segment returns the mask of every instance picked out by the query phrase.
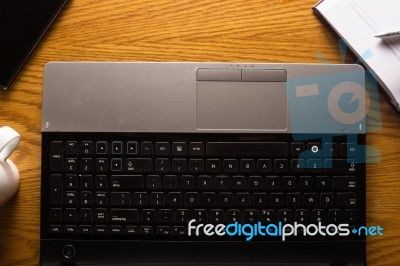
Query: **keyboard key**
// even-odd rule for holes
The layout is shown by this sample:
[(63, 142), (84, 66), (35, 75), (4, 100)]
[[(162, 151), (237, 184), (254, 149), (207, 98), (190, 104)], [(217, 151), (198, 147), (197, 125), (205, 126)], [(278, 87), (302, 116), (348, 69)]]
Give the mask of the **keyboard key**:
[(345, 210), (344, 218), (344, 222), (346, 223), (353, 224), (357, 223), (358, 219), (358, 210), (354, 209), (349, 209)]
[(250, 190), (264, 190), (265, 185), (264, 180), (264, 178), (260, 176), (250, 176), (248, 180), (248, 186)]
[(169, 159), (165, 158), (156, 158), (154, 162), (154, 168), (155, 172), (159, 173), (163, 173), (171, 171), (170, 170), (170, 163)]
[(305, 172), (307, 167), (306, 162), (304, 159), (294, 159), (290, 161), (290, 171), (294, 173), (303, 173)]
[(207, 159), (206, 162), (206, 171), (210, 173), (220, 173), (221, 171), (221, 161), (218, 159)]
[(201, 206), (212, 207), (217, 205), (216, 194), (217, 193), (211, 192), (205, 192), (201, 194)]
[(91, 235), (93, 234), (93, 230), (91, 225), (80, 225), (79, 228), (79, 234), (84, 235)]
[(63, 185), (62, 176), (58, 174), (52, 174), (51, 176), (50, 174), (49, 189), (49, 201), (50, 205), (62, 205), (63, 203)]
[(273, 207), (281, 207), (286, 205), (286, 195), (282, 193), (271, 193), (270, 196), (270, 206)]
[(241, 207), (250, 207), (251, 205), (251, 195), (248, 193), (237, 193), (235, 196), (235, 202), (236, 206)]
[(94, 202), (96, 206), (107, 206), (108, 204), (108, 196), (107, 192), (97, 192), (95, 193)]
[(124, 234), (127, 235), (138, 235), (139, 233), (139, 231), (138, 226), (125, 226), (124, 229)]
[(161, 177), (158, 175), (148, 175), (146, 178), (146, 188), (150, 190), (160, 190), (162, 186), (161, 181)]
[(113, 206), (130, 206), (131, 204), (131, 193), (127, 192), (111, 192), (110, 197), (110, 205)]
[(307, 162), (307, 171), (310, 173), (319, 173), (323, 172), (323, 164), (321, 160), (319, 159), (309, 159)]
[(111, 161), (111, 171), (115, 172), (119, 172), (122, 171), (123, 167), (122, 169), (122, 159), (120, 158), (113, 158)]
[(303, 205), (308, 207), (312, 207), (320, 205), (319, 204), (319, 199), (317, 194), (315, 193), (304, 193), (303, 196)]
[(150, 195), (150, 206), (155, 206), (159, 207), (160, 206), (164, 206), (166, 201), (165, 196), (166, 195), (162, 192), (152, 192)]
[(55, 172), (61, 172), (63, 169), (64, 151), (64, 147), (62, 142), (60, 141), (52, 141), (50, 144), (50, 171)]
[(288, 206), (295, 207), (300, 206), (302, 202), (301, 199), (301, 194), (299, 193), (288, 193), (287, 196), (287, 202)]
[(123, 230), (122, 226), (118, 225), (111, 225), (109, 229), (109, 234), (114, 235), (119, 235), (123, 234)]
[(237, 209), (228, 209), (226, 213), (226, 223), (228, 224), (237, 222), (240, 223), (241, 221), (241, 211)]
[(328, 222), (331, 223), (337, 224), (345, 222), (344, 221), (344, 215), (343, 210), (339, 209), (330, 209), (328, 212)]
[(275, 223), (277, 222), (277, 218), (276, 211), (272, 209), (263, 209), (260, 214), (261, 216), (260, 218), (262, 223)]
[(282, 179), (282, 189), (287, 190), (297, 190), (298, 188), (297, 177), (293, 176), (284, 176)]
[(357, 197), (356, 193), (350, 192), (340, 192), (342, 193), (338, 193), (336, 198), (336, 202), (338, 206), (349, 207), (353, 207), (357, 206)]
[(80, 145), (80, 154), (83, 155), (93, 155), (94, 151), (94, 149), (93, 142), (91, 141), (82, 141)]
[(175, 175), (165, 175), (163, 179), (163, 189), (170, 190), (176, 190), (178, 187), (178, 177)]
[(350, 158), (349, 163), (347, 159), (326, 159), (325, 162), (324, 166), (325, 170), (326, 173), (343, 174), (352, 174), (356, 173), (357, 169), (357, 166), (355, 160), (351, 160)]
[(95, 171), (98, 172), (108, 172), (109, 168), (109, 166), (108, 159), (104, 158), (97, 158), (95, 161)]
[(172, 145), (172, 155), (177, 156), (186, 156), (187, 154), (187, 147), (185, 142), (173, 142)]
[(143, 209), (141, 212), (141, 223), (149, 224), (156, 223), (156, 213), (154, 209)]
[(82, 206), (88, 206), (93, 205), (93, 199), (92, 192), (90, 191), (81, 191), (79, 195), (79, 204)]
[(204, 160), (202, 159), (190, 159), (189, 162), (189, 172), (194, 173), (203, 173), (204, 171)]
[(108, 229), (106, 225), (95, 225), (94, 230), (94, 234), (97, 235), (104, 235), (108, 234)]
[(225, 212), (221, 209), (211, 209), (209, 213), (209, 223), (213, 224), (217, 224), (224, 223), (225, 221)]
[(322, 148), (321, 143), (317, 142), (312, 142), (307, 144), (307, 148), (309, 152), (308, 155), (314, 157), (322, 157), (323, 153), (322, 152)]
[(143, 141), (145, 142), (142, 142), (140, 146), (141, 152), (141, 154), (145, 156), (149, 156), (153, 155), (153, 146), (152, 142), (147, 141)]
[(127, 158), (125, 162), (125, 171), (128, 172), (141, 173), (145, 173), (152, 172), (153, 170), (153, 163), (152, 159), (148, 158)]
[(180, 188), (184, 190), (194, 190), (196, 185), (194, 176), (190, 175), (182, 175), (180, 179)]
[(194, 209), (192, 213), (192, 219), (195, 219), (196, 221), (196, 223), (203, 223), (203, 224), (208, 222), (208, 220), (207, 211), (204, 209)]
[(288, 160), (284, 159), (275, 159), (274, 162), (274, 168), (275, 172), (280, 173), (287, 173), (289, 169), (289, 165)]
[(160, 209), (158, 212), (158, 220), (160, 224), (171, 224), (173, 221), (173, 213), (171, 209)]
[(191, 220), (191, 211), (187, 209), (177, 209), (175, 214), (176, 220), (177, 223), (181, 223), (186, 224)]
[(231, 186), (233, 190), (246, 190), (247, 188), (247, 180), (245, 176), (233, 176), (231, 179)]
[(278, 221), (280, 221), (285, 224), (289, 224), (293, 223), (294, 219), (294, 215), (292, 210), (288, 209), (282, 209), (278, 211)]
[(318, 190), (332, 190), (332, 179), (328, 176), (317, 176), (315, 179), (315, 188)]
[(126, 153), (129, 155), (136, 155), (138, 152), (138, 148), (137, 150), (138, 143), (135, 141), (129, 141), (127, 142)]
[(65, 163), (65, 171), (70, 172), (76, 172), (78, 169), (78, 162), (77, 158), (66, 158)]
[[(119, 155), (123, 153), (123, 143), (120, 141), (113, 141), (111, 145), (111, 153), (114, 155)], [(128, 151), (129, 153), (129, 150)]]
[(112, 189), (119, 190), (137, 190), (144, 189), (144, 177), (141, 175), (112, 175), (110, 178), (110, 185)]
[(186, 228), (185, 226), (174, 226), (172, 230), (172, 234), (175, 236), (185, 236), (187, 235)]
[(96, 175), (95, 178), (95, 188), (98, 189), (108, 189), (108, 181), (107, 176), (103, 175)]
[(291, 156), (296, 157), (300, 155), (301, 153), (305, 151), (305, 144), (302, 142), (293, 142), (291, 145), (291, 152), (290, 150)]
[(108, 216), (107, 209), (103, 208), (98, 208), (94, 210), (94, 222), (99, 223), (107, 223), (108, 219)]
[(327, 214), (326, 210), (322, 209), (313, 209), (311, 213), (311, 220), (310, 218), (311, 223), (315, 223), (316, 224), (320, 223), (324, 224), (327, 223)]
[(214, 178), (214, 188), (217, 190), (225, 190), (229, 189), (230, 185), (229, 179), (228, 176), (223, 175), (219, 175)]
[(203, 156), (204, 154), (204, 144), (201, 142), (190, 142), (189, 145), (189, 155), (192, 156)]
[(92, 223), (93, 219), (93, 213), (92, 209), (87, 208), (83, 208), (79, 210), (79, 222), (84, 223)]
[(240, 160), (240, 171), (243, 173), (254, 173), (255, 171), (255, 161), (252, 159), (244, 159)]
[(277, 176), (267, 176), (266, 179), (266, 189), (269, 190), (278, 190), (281, 188), (282, 180), (281, 182), (281, 177)]
[(311, 176), (300, 176), (299, 181), (299, 189), (302, 190), (313, 190), (315, 186), (314, 183), (314, 178)]
[(61, 208), (51, 208), (49, 212), (49, 221), (52, 222), (61, 222), (63, 221), (62, 210)]
[(78, 143), (77, 141), (68, 141), (66, 142), (65, 151), (66, 155), (77, 155), (79, 154), (79, 150)]
[(183, 196), (181, 192), (171, 192), (167, 194), (167, 206), (182, 206), (183, 204)]
[(336, 190), (356, 190), (357, 188), (357, 180), (355, 176), (334, 176), (332, 181), (333, 189)]
[(91, 189), (93, 186), (93, 177), (90, 175), (81, 175), (79, 178), (79, 187), (82, 189)]
[(78, 177), (74, 174), (66, 174), (64, 180), (64, 185), (65, 189), (78, 189)]
[(333, 193), (321, 193), (320, 198), (320, 206), (328, 207), (330, 206), (334, 206), (335, 197)]
[(110, 222), (115, 223), (138, 223), (139, 221), (139, 211), (136, 209), (110, 209), (110, 213), (109, 214), (110, 218)]
[(168, 236), (172, 235), (172, 232), (171, 227), (167, 226), (158, 226), (157, 229), (157, 235), (160, 236)]
[(78, 201), (78, 196), (76, 191), (67, 191), (65, 192), (65, 196), (64, 201), (66, 206), (67, 205), (72, 206), (77, 205)]
[(295, 212), (295, 220), (296, 222), (304, 224), (308, 224), (310, 221), (310, 214), (309, 210), (305, 209), (297, 209)]
[(267, 193), (254, 193), (253, 196), (253, 206), (260, 207), (264, 207), (268, 206), (268, 198)]
[(223, 207), (233, 207), (234, 205), (234, 197), (233, 193), (227, 192), (223, 192), (218, 194), (218, 206)]
[(324, 148), (325, 157), (335, 157), (339, 155), (339, 148), (337, 143), (325, 143)]
[(253, 156), (287, 156), (289, 151), (288, 150), (288, 144), (284, 142), (208, 142), (206, 145), (206, 152), (207, 156), (235, 156), (240, 155), (244, 157)]
[(257, 160), (257, 172), (260, 173), (271, 173), (272, 171), (272, 161), (269, 159), (261, 159)]
[(212, 190), (213, 188), (213, 182), (211, 176), (207, 175), (199, 175), (197, 179), (197, 188), (200, 190)]
[(199, 206), (200, 204), (200, 197), (199, 193), (195, 192), (186, 192), (184, 196), (184, 205), (188, 207)]
[(80, 164), (79, 162), (80, 167), (80, 171), (83, 172), (92, 172), (93, 170), (93, 159), (89, 158), (83, 158), (81, 159), (80, 160)]
[(161, 156), (160, 155), (164, 156), (168, 156), (170, 153), (170, 147), (168, 142), (156, 142), (155, 145), (155, 155)]
[(149, 204), (149, 195), (145, 192), (135, 192), (133, 195), (133, 205), (136, 206), (148, 206)]
[(64, 221), (67, 222), (74, 223), (78, 221), (78, 219), (77, 210), (74, 208), (66, 208), (64, 211)]
[(259, 218), (259, 214), (257, 210), (251, 209), (246, 209), (244, 212), (244, 222), (247, 223), (253, 224), (258, 222)]
[(178, 173), (183, 173), (187, 172), (187, 163), (186, 159), (179, 158), (175, 158), (173, 159), (172, 160), (172, 171)]
[(340, 144), (340, 156), (345, 157), (351, 158), (355, 158), (357, 156), (358, 150), (358, 145), (354, 143), (344, 143)]
[(235, 173), (237, 172), (239, 167), (238, 166), (238, 161), (235, 159), (227, 159), (223, 160), (223, 171), (227, 173)]
[(99, 155), (103, 155), (107, 154), (108, 150), (107, 151), (108, 145), (106, 141), (98, 141), (96, 144), (96, 153)]
[(64, 228), (64, 233), (70, 235), (78, 234), (77, 233), (77, 226), (75, 225), (65, 225)]

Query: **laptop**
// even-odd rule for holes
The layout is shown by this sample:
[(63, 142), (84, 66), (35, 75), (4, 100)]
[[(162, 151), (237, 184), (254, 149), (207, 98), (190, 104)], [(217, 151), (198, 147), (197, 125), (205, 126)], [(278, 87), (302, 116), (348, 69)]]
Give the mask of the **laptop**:
[(40, 265), (366, 265), (366, 236), (359, 236), (358, 229), (366, 224), (365, 147), (366, 140), (364, 70), (358, 65), (218, 63), (53, 62), (46, 65), (44, 72), (42, 125), (41, 233)]

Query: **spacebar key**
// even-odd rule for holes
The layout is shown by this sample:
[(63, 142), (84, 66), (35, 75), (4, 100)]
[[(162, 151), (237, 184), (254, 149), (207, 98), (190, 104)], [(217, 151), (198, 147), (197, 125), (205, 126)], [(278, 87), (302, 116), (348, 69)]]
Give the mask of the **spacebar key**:
[(289, 148), (287, 143), (283, 142), (208, 142), (206, 146), (206, 152), (207, 156), (289, 156)]

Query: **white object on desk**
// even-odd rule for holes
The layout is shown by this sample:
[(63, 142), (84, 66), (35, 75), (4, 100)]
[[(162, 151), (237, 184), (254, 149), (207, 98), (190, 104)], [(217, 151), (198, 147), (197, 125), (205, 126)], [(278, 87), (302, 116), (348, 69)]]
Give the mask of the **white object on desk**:
[(6, 202), (15, 194), (18, 189), (19, 185), (19, 172), (17, 168), (13, 162), (8, 158), (18, 145), (20, 140), (20, 135), (16, 131), (9, 127), (5, 126), (0, 128), (0, 206)]
[[(400, 111), (400, 37), (382, 39), (374, 37), (382, 32), (395, 31), (400, 25), (400, 0), (323, 0), (314, 5), (314, 10), (323, 17), (348, 44), (354, 53), (359, 57), (361, 62), (368, 68), (372, 69), (376, 74), (376, 79), (390, 97), (394, 106)], [(373, 54), (362, 58), (368, 50)]]

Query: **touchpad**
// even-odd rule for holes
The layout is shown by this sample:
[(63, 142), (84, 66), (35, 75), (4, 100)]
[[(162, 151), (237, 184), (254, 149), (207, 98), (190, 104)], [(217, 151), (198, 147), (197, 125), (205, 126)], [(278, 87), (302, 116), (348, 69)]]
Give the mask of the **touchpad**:
[(283, 131), (287, 129), (288, 117), (286, 82), (242, 82), (220, 81), (197, 81), (196, 96), (196, 120), (198, 129), (243, 130), (270, 130)]

